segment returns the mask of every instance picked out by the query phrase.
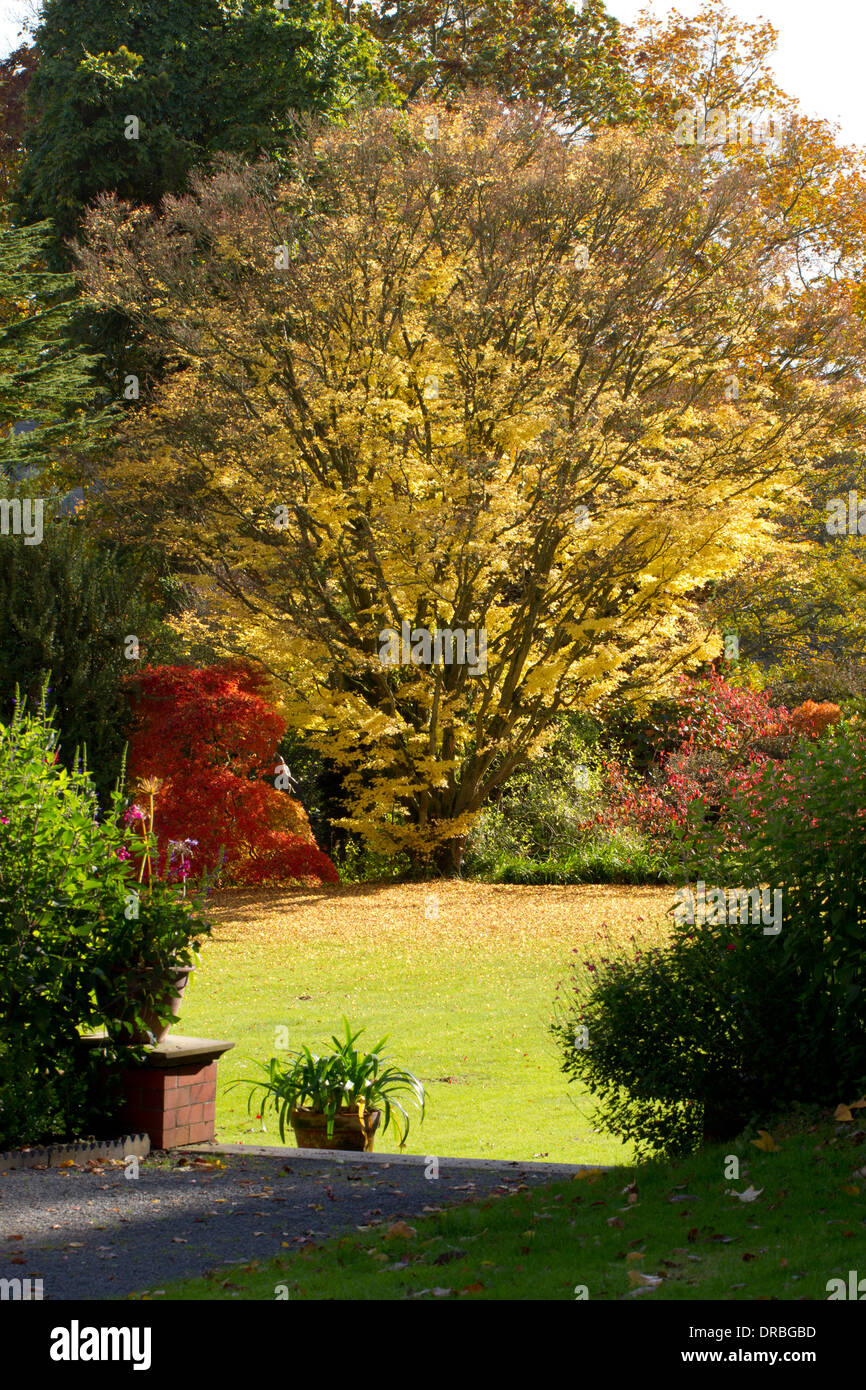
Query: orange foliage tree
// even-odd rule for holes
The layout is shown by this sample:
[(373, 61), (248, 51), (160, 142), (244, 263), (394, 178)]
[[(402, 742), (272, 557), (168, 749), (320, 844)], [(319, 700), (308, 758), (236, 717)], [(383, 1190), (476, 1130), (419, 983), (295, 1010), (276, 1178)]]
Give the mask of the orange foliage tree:
[(841, 708), (833, 702), (816, 702), (808, 700), (792, 710), (790, 717), (791, 724), (800, 735), (817, 738), (826, 728), (839, 722), (841, 718)]

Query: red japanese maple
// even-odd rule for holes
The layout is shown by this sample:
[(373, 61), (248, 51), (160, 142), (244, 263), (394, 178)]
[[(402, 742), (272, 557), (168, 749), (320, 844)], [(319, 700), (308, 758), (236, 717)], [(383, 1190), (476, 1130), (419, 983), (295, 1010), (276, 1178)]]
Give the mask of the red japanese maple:
[(130, 780), (157, 777), (163, 782), (158, 793), (155, 826), (164, 873), (171, 859), (170, 843), (192, 839), (195, 843), (194, 868), (212, 870), (224, 849), (224, 880), (238, 885), (298, 881), (339, 882), (337, 871), (331, 860), (317, 848), (301, 805), (274, 785), (277, 746), (287, 727), (271, 703), (268, 676), (251, 663), (228, 661), (204, 668), (177, 666), (147, 667), (126, 680), (135, 718), (128, 763)]

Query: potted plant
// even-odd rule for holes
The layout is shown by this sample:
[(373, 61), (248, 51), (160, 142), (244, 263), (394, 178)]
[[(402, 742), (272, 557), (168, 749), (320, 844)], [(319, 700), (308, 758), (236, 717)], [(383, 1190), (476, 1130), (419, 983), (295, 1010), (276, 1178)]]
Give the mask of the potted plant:
[[(122, 912), (117, 913), (110, 943), (111, 961), (101, 999), (109, 1033), (124, 1042), (162, 1042), (179, 1011), (181, 1000), (205, 938), (211, 933), (206, 919), (201, 889), (187, 897), (189, 867), (195, 841), (169, 842), (163, 879), (157, 878), (153, 865), (156, 843), (153, 829), (155, 796), (161, 787), (157, 778), (141, 782), (140, 788), (150, 799), (147, 813), (136, 804), (128, 808), (124, 820), (133, 831), (141, 861), (138, 877), (139, 889), (127, 893)], [(210, 881), (205, 877), (200, 888), (206, 891)]]
[(248, 1111), (257, 1092), (263, 1092), (262, 1116), (270, 1103), (278, 1115), (281, 1139), (285, 1140), (286, 1124), (290, 1121), (298, 1147), (335, 1150), (372, 1151), (376, 1132), (382, 1120), (382, 1134), (394, 1123), (403, 1149), (409, 1130), (409, 1115), (397, 1096), (411, 1097), (424, 1117), (425, 1095), (423, 1084), (413, 1074), (388, 1062), (382, 1051), (388, 1037), (383, 1037), (369, 1053), (354, 1046), (364, 1030), (353, 1032), (347, 1019), (343, 1017), (344, 1037), (332, 1036), (334, 1051), (318, 1056), (305, 1046), (289, 1054), (287, 1063), (273, 1057), (263, 1066), (267, 1079), (249, 1082)]
[(124, 915), (115, 925), (110, 968), (100, 1000), (110, 1034), (129, 1042), (161, 1042), (168, 1033), (172, 1019), (178, 1015), (182, 996), (190, 975), (199, 960), (199, 950), (211, 930), (199, 904), (192, 898), (183, 899), (171, 885), (155, 882), (131, 905), (135, 912), (130, 921)]

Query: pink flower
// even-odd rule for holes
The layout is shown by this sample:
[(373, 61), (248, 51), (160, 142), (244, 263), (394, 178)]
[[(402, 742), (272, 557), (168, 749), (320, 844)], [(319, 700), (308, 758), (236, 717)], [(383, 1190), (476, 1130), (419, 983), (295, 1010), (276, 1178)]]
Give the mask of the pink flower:
[(141, 821), (145, 819), (145, 812), (137, 805), (132, 805), (126, 812), (124, 818), (125, 825), (129, 825), (134, 821)]
[(124, 846), (120, 846), (115, 852), (119, 860), (130, 860), (132, 856), (129, 850)]

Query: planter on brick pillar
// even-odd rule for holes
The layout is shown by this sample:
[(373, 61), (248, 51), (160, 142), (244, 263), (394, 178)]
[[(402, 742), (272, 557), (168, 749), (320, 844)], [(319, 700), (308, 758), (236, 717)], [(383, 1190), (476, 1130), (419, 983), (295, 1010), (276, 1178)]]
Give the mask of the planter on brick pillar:
[[(231, 1041), (185, 1037), (169, 1037), (154, 1046), (146, 1048), (143, 1064), (124, 1068), (121, 1077), (124, 1100), (121, 1115), (124, 1125), (132, 1131), (147, 1133), (154, 1148), (161, 1149), (212, 1140), (214, 1136), (217, 1067), (219, 1057), (235, 1045)], [(104, 1039), (95, 1038), (87, 1040), (93, 1045), (101, 1045)]]

